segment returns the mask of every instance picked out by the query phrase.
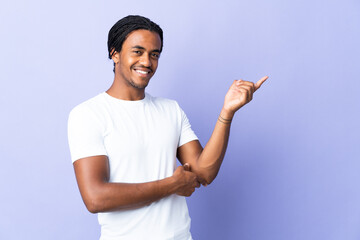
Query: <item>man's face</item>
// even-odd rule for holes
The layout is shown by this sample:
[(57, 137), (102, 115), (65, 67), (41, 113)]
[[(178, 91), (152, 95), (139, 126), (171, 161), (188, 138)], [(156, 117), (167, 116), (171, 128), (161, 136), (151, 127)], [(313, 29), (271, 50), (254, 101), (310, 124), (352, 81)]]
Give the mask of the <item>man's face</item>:
[(128, 86), (139, 89), (144, 89), (148, 84), (150, 79), (154, 74), (157, 68), (160, 55), (161, 40), (159, 36), (156, 32), (152, 32), (147, 30), (135, 30), (129, 34), (124, 42), (121, 50), (118, 56), (113, 57), (114, 62), (116, 63), (115, 68), (116, 73), (119, 74), (121, 82)]

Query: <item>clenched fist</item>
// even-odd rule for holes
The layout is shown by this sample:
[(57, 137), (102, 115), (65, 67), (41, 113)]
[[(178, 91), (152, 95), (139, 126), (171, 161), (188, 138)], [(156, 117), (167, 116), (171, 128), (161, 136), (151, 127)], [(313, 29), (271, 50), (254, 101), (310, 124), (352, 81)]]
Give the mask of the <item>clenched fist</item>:
[(190, 167), (187, 163), (183, 166), (179, 166), (175, 171), (172, 177), (174, 178), (177, 184), (177, 189), (175, 193), (178, 195), (187, 197), (191, 196), (195, 189), (200, 187), (200, 183), (198, 181), (196, 174), (190, 172)]

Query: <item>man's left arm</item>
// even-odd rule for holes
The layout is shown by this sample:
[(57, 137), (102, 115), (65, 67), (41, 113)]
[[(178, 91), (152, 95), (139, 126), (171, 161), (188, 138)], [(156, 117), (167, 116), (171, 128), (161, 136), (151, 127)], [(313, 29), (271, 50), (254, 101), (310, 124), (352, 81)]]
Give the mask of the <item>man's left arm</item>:
[(196, 173), (201, 184), (205, 186), (211, 183), (217, 175), (223, 160), (226, 150), (228, 142), (231, 122), (236, 111), (252, 100), (253, 94), (266, 80), (268, 76), (262, 78), (255, 84), (251, 82), (240, 80), (235, 80), (228, 91), (225, 97), (224, 104), (219, 116), (212, 134), (204, 149), (202, 147), (198, 140), (192, 141), (185, 144), (178, 148), (177, 153), (177, 157), (182, 164), (189, 163), (191, 172)]

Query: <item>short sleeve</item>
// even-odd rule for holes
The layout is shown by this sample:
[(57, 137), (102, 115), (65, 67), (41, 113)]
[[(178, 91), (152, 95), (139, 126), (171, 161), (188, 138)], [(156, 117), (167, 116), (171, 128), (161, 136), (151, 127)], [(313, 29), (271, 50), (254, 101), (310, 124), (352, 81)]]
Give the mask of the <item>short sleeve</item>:
[(178, 147), (179, 147), (189, 142), (194, 140), (198, 140), (198, 138), (195, 134), (191, 127), (190, 123), (186, 115), (183, 110), (179, 107), (180, 108), (181, 116), (181, 130), (179, 142)]
[(94, 112), (92, 112), (90, 108), (85, 105), (79, 105), (73, 109), (70, 113), (68, 121), (68, 140), (72, 162), (74, 162), (79, 159), (92, 156), (103, 155), (107, 155), (107, 153), (104, 144), (104, 131), (105, 127), (101, 123)]

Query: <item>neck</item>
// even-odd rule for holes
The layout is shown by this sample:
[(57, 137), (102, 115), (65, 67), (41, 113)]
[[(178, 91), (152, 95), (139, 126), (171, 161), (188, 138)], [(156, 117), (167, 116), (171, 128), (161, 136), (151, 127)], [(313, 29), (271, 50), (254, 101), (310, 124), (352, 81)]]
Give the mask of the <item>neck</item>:
[(136, 88), (130, 85), (126, 84), (124, 84), (124, 81), (117, 81), (116, 76), (113, 83), (110, 88), (106, 91), (106, 93), (113, 97), (124, 100), (133, 101), (144, 99), (145, 95), (145, 88), (142, 89)]

